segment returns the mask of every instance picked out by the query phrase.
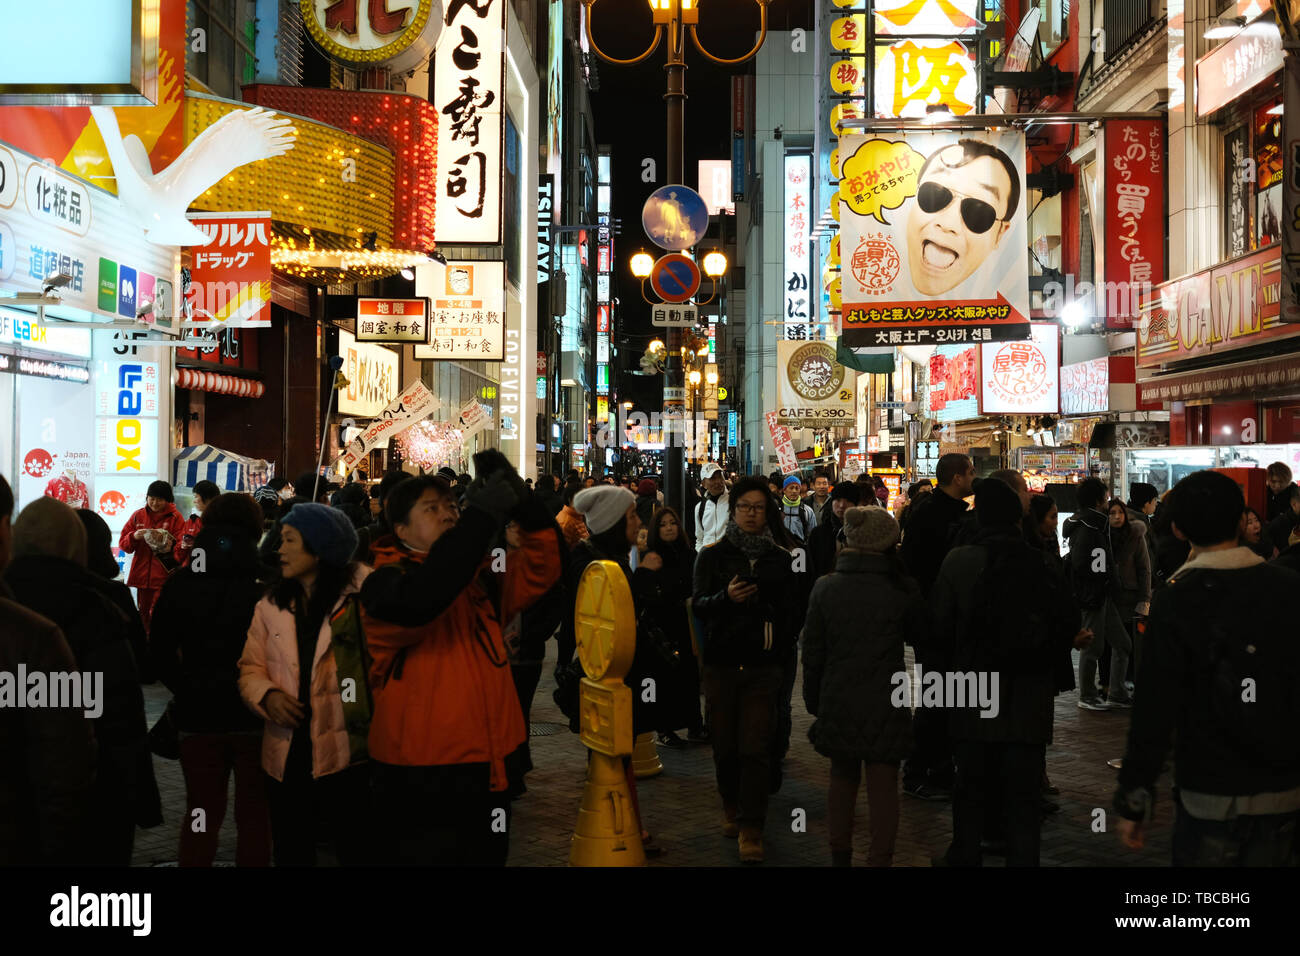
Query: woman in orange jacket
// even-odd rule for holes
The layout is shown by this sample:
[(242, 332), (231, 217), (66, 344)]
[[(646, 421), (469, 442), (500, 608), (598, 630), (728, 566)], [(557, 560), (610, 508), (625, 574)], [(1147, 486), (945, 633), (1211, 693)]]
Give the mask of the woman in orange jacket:
[[(561, 536), (549, 511), (525, 485), (502, 454), (492, 450), (474, 456), (477, 478), (467, 490), (462, 513), (446, 481), (433, 476), (404, 481), (391, 491), (384, 505), (393, 533), (373, 545), (375, 570), (361, 589), (364, 629), (372, 657), (371, 680), (375, 703), (369, 738), (376, 815), (388, 832), (381, 838), (382, 862), (449, 865), (504, 865), (508, 851), (508, 769), (525, 742), (524, 720), (510, 670), (500, 625), (544, 595), (560, 578)], [(520, 547), (515, 551), (492, 550), (508, 517), (520, 525)]]

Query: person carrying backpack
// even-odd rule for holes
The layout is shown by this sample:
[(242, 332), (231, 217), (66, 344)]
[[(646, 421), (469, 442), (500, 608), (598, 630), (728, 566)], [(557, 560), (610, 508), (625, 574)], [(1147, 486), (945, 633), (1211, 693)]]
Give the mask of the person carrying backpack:
[(803, 502), (800, 496), (802, 484), (798, 476), (790, 475), (783, 480), (781, 506), (784, 527), (800, 546), (804, 545), (817, 525), (816, 515), (812, 508)]
[(1142, 849), (1155, 798), (1155, 785), (1173, 741), (1176, 782), (1172, 861), (1175, 866), (1296, 866), (1296, 834), (1300, 819), (1300, 649), (1292, 632), (1293, 596), (1300, 587), (1300, 574), (1264, 561), (1238, 540), (1245, 499), (1232, 478), (1205, 470), (1183, 478), (1173, 489), (1169, 502), (1173, 527), (1191, 543), (1189, 558), (1152, 600), (1139, 676), (1143, 694), (1136, 699), (1114, 801), (1120, 839), (1128, 849)]
[(986, 822), (1002, 823), (1008, 866), (1039, 866), (1040, 798), (1046, 747), (1052, 736), (1057, 661), (1072, 643), (1086, 643), (1087, 633), (1076, 631), (1061, 579), (1053, 574), (1042, 552), (1027, 543), (1022, 533), (1023, 505), (1015, 490), (998, 478), (987, 478), (978, 487), (974, 501), (980, 528), (971, 545), (954, 548), (946, 557), (930, 596), (934, 623), (932, 639), (959, 678), (945, 681), (945, 686), (969, 688), (963, 700), (944, 699), (956, 766), (956, 782), (953, 798), (953, 842), (938, 865), (979, 867)]

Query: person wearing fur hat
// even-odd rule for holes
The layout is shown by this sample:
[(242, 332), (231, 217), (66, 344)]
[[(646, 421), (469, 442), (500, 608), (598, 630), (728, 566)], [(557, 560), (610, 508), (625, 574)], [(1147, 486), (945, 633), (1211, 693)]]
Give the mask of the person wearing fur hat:
[(360, 617), (357, 613), (338, 614), (360, 588), (371, 569), (351, 561), (359, 540), (350, 520), (341, 512), (320, 503), (296, 503), (280, 521), (279, 580), (256, 605), (239, 662), (239, 692), (245, 704), (263, 720), (261, 767), (266, 772), (275, 865), (315, 865), (318, 835), (315, 824), (319, 817), (328, 820), (335, 852), (341, 864), (364, 862), (371, 843), (366, 829), (369, 819), (369, 779), (364, 747), (357, 747), (353, 722), (345, 717), (342, 678), (356, 682), (358, 700), (364, 697), (366, 678), (359, 646), (360, 628), (343, 628)]
[(153, 827), (162, 822), (161, 804), (147, 739), (148, 730), (137, 664), (131, 645), (130, 620), (101, 590), (100, 580), (87, 567), (87, 533), (75, 510), (53, 498), (43, 496), (25, 507), (13, 526), (13, 560), (6, 572), (6, 581), (18, 602), (60, 626), (81, 672), (102, 676), (98, 714), (90, 718), (98, 748), (96, 779), (89, 808), (88, 829), (80, 863), (125, 866), (130, 864), (136, 826)]
[(904, 573), (897, 555), (899, 524), (887, 511), (875, 506), (842, 508), (844, 546), (835, 560), (834, 571), (819, 579), (813, 589), (803, 630), (803, 695), (809, 713), (817, 717), (808, 733), (815, 750), (832, 761), (828, 800), (828, 826), (833, 866), (851, 865), (854, 808), (864, 765), (871, 826), (871, 840), (867, 858), (869, 866), (888, 866), (892, 863), (899, 816), (898, 775), (900, 762), (912, 748), (910, 709), (893, 705), (894, 674), (905, 673), (904, 643), (915, 643), (926, 627), (925, 607), (918, 584)]
[(985, 478), (974, 495), (979, 528), (971, 544), (955, 547), (945, 557), (929, 597), (933, 623), (931, 640), (954, 673), (973, 675), (978, 683), (975, 699), (945, 699), (956, 767), (952, 844), (936, 865), (979, 866), (987, 821), (1002, 821), (1008, 867), (1039, 865), (1040, 792), (1045, 766), (1045, 749), (1052, 735), (1057, 663), (1064, 652), (1089, 643), (1090, 632), (1080, 630), (1062, 578), (1053, 573), (1045, 555), (1026, 541), (1021, 527), (1025, 509), (1017, 492), (999, 478)]
[(146, 492), (146, 505), (133, 513), (124, 526), (119, 537), (119, 548), (133, 557), (126, 584), (137, 589), (137, 602), (146, 635), (150, 628), (152, 608), (163, 582), (176, 565), (173, 550), (183, 533), (185, 522), (175, 505), (172, 487), (166, 481), (156, 480), (149, 485)]

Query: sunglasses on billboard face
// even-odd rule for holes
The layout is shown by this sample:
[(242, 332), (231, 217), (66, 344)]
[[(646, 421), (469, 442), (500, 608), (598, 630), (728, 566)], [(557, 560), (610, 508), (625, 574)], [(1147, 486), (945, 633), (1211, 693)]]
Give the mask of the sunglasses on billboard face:
[[(984, 200), (963, 196), (960, 205), (961, 218), (967, 229), (974, 234), (985, 234), (999, 219), (997, 212), (992, 205)], [(937, 213), (947, 208), (957, 196), (962, 195), (936, 182), (927, 182), (920, 185), (916, 195), (918, 206), (927, 214)]]

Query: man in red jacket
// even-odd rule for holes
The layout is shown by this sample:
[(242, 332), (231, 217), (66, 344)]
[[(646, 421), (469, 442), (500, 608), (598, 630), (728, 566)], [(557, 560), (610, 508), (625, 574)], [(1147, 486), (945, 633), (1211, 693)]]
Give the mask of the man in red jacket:
[[(561, 577), (562, 539), (549, 510), (526, 486), (503, 455), (491, 450), (475, 456), (477, 479), (467, 488), (462, 513), (446, 480), (424, 476), (399, 483), (388, 495), (384, 509), (393, 532), (373, 545), (375, 570), (361, 589), (364, 631), (373, 659), (370, 675), (375, 705), (368, 739), (376, 810), (384, 830), (380, 857), (388, 862), (429, 865), (504, 865), (508, 851), (508, 771), (525, 741), (525, 726), (500, 626), (544, 595)], [(519, 523), (520, 547), (506, 555), (501, 529), (508, 518)]]
[(172, 488), (166, 481), (156, 480), (149, 485), (146, 494), (146, 506), (136, 511), (127, 522), (120, 535), (119, 546), (123, 551), (134, 555), (127, 581), (128, 586), (137, 588), (137, 602), (146, 633), (149, 631), (153, 605), (168, 574), (175, 566), (172, 554), (175, 545), (183, 532), (184, 520), (175, 506)]

